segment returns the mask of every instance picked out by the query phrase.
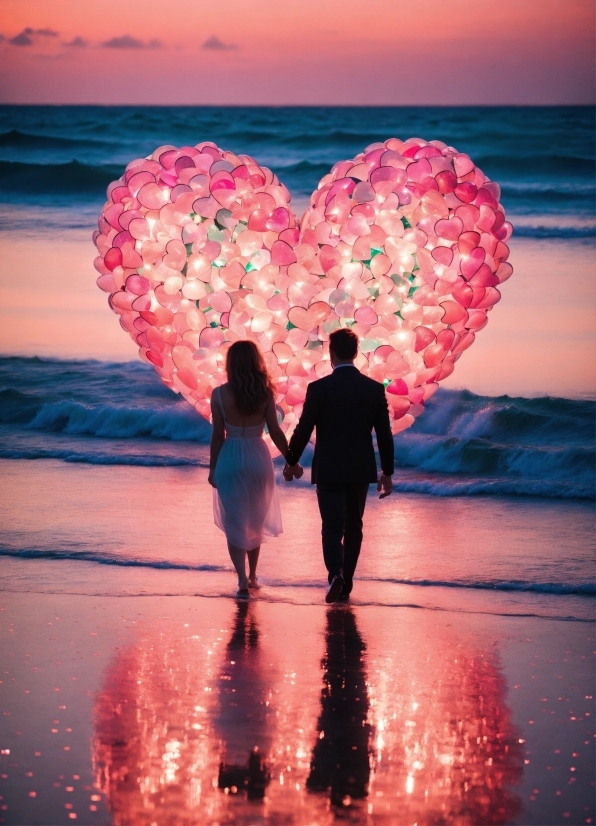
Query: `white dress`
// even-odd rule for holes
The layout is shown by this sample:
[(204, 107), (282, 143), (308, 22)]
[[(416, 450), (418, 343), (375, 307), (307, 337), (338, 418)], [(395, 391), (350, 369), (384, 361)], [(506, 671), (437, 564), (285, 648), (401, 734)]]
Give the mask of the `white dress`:
[(215, 487), (213, 491), (214, 522), (224, 532), (229, 543), (244, 550), (252, 550), (262, 543), (264, 535), (277, 536), (282, 532), (281, 514), (272, 461), (267, 446), (262, 438), (265, 422), (252, 427), (240, 427), (229, 424), (226, 420), (219, 387), (213, 391), (213, 398), (220, 410), (224, 421), (226, 437), (218, 456), (214, 474)]

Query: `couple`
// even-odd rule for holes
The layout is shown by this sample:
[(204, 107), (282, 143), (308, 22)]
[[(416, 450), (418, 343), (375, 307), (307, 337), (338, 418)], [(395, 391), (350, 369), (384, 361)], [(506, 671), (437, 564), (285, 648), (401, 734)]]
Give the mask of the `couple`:
[[(304, 472), (298, 461), (312, 434), (316, 429), (316, 443), (312, 466), (312, 483), (316, 485), (318, 502), (322, 521), (322, 544), (329, 585), (325, 601), (331, 603), (349, 598), (362, 540), (362, 520), (369, 483), (376, 482), (382, 498), (391, 494), (394, 465), (393, 443), (387, 403), (383, 385), (361, 374), (354, 364), (358, 349), (358, 337), (349, 328), (342, 328), (332, 333), (328, 342), (333, 374), (309, 384), (301, 416), (289, 443), (278, 424), (275, 407), (275, 390), (260, 351), (252, 341), (237, 341), (227, 351), (226, 367), (228, 382), (213, 391), (211, 403), (213, 421), (209, 481), (214, 488), (214, 516), (216, 525), (225, 532), (230, 556), (238, 575), (238, 597), (248, 598), (250, 588), (259, 588), (256, 571), (263, 534), (276, 536), (283, 531), (272, 462), (266, 445), (261, 437), (266, 424), (272, 440), (286, 461), (283, 474), (286, 481), (301, 477)], [(383, 472), (378, 479), (372, 437), (374, 428)], [(248, 578), (245, 569), (246, 556), (249, 564)]]

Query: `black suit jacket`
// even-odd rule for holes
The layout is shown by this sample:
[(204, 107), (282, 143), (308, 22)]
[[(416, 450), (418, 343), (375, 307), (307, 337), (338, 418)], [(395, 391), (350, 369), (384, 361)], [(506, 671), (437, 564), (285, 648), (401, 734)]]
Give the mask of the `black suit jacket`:
[(365, 376), (354, 366), (344, 366), (336, 368), (331, 375), (313, 382), (308, 386), (302, 414), (289, 443), (289, 464), (293, 465), (298, 461), (316, 427), (316, 442), (312, 468), (312, 483), (331, 484), (340, 482), (365, 484), (377, 481), (377, 471), (371, 432), (375, 430), (383, 473), (390, 475), (394, 469), (394, 448), (387, 403), (383, 385)]

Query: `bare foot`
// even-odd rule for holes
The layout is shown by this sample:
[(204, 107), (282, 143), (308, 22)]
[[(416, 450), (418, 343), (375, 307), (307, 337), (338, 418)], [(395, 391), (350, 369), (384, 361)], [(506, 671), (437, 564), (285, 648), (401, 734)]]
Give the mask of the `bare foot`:
[(261, 588), (261, 586), (256, 575), (253, 577), (249, 577), (248, 582), (248, 588), (251, 589), (257, 590)]

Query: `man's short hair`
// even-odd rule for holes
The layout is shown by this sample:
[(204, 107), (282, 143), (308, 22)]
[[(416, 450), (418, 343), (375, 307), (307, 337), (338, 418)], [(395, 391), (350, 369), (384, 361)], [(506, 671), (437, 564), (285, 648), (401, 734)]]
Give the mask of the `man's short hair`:
[(354, 360), (357, 354), (359, 341), (358, 337), (350, 328), (341, 328), (331, 333), (329, 339), (329, 348), (336, 358), (340, 360)]

